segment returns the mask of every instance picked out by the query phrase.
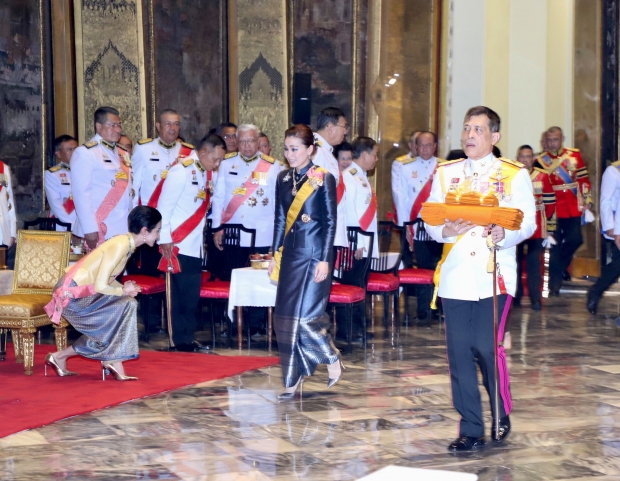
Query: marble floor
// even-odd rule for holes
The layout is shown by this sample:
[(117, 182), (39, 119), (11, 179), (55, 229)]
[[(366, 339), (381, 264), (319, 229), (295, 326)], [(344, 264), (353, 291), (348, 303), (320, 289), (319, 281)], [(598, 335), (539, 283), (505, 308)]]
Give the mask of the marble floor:
[[(504, 444), (465, 454), (450, 454), (445, 448), (457, 434), (458, 417), (452, 407), (444, 346), (444, 333), (440, 325), (402, 327), (400, 334), (383, 339), (379, 318), (375, 319), (375, 335), (365, 352), (359, 344), (345, 357), (345, 378), (331, 390), (326, 389), (327, 374), (324, 366), (304, 384), (303, 398), (290, 402), (278, 402), (276, 396), (281, 390), (280, 369), (276, 366), (131, 402), (0, 439), (0, 480), (94, 479), (103, 480), (143, 479), (196, 480), (356, 480), (389, 465), (475, 473), (481, 481), (594, 480), (620, 480), (620, 337), (613, 319), (620, 313), (620, 295), (604, 296), (596, 316), (587, 314), (583, 289), (574, 289), (546, 302), (542, 312), (532, 311), (527, 304), (512, 311), (510, 321), (512, 347), (508, 352), (514, 402), (513, 431)], [(211, 355), (267, 355), (266, 348), (241, 351), (218, 348)], [(155, 335), (148, 349), (160, 346), (163, 341)]]

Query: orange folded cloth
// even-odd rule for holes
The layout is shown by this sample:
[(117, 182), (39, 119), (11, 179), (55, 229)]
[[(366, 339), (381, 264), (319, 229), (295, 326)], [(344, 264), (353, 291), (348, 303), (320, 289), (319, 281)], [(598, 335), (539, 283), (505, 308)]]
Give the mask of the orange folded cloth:
[(523, 219), (523, 213), (520, 209), (504, 207), (485, 205), (446, 203), (432, 203), (428, 202), (422, 204), (421, 217), (426, 223), (432, 226), (444, 224), (446, 219), (454, 221), (460, 218), (478, 225), (486, 226), (492, 224), (498, 225), (509, 230), (519, 230)]

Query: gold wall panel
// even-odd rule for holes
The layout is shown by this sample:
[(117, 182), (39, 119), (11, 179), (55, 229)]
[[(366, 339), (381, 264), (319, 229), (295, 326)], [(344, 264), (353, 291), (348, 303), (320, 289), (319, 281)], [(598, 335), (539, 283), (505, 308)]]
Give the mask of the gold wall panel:
[[(600, 99), (601, 79), (600, 75), (601, 41), (601, 11), (599, 3), (588, 0), (575, 0), (574, 18), (577, 23), (574, 32), (574, 104), (573, 111), (574, 147), (580, 149), (588, 171), (593, 190), (593, 201), (598, 214), (600, 180), (602, 175), (600, 156)], [(576, 253), (576, 258), (599, 259), (601, 237), (598, 231), (598, 221), (583, 226), (584, 243)], [(572, 276), (578, 277), (597, 275), (598, 268), (597, 263), (574, 259)]]
[(146, 136), (147, 132), (145, 90), (142, 2), (138, 0), (126, 0), (122, 2), (110, 2), (106, 0), (74, 0), (75, 13), (76, 70), (78, 111), (78, 128), (79, 142), (94, 136), (93, 113), (100, 106), (110, 106), (119, 110), (124, 134), (135, 140)]
[(272, 155), (282, 158), (284, 132), (289, 126), (289, 93), (287, 41), (287, 17), (286, 0), (231, 0), (229, 11), (229, 26), (231, 34), (229, 38), (230, 86), (230, 112), (231, 120), (236, 123), (250, 123), (255, 125), (269, 136), (274, 150)]

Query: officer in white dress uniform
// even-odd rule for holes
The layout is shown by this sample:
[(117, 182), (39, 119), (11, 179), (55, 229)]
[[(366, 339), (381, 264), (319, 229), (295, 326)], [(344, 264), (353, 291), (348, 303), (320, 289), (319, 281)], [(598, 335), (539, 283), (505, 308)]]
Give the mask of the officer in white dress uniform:
[(353, 141), (353, 161), (343, 174), (346, 190), (346, 227), (359, 227), (363, 230), (374, 234), (372, 252), (368, 252), (368, 241), (364, 235), (358, 241), (358, 251), (355, 258), (365, 257), (370, 254), (374, 258), (379, 258), (379, 252), (377, 234), (377, 199), (367, 175), (368, 172), (375, 168), (378, 158), (378, 146), (374, 140), (368, 137), (359, 137)]
[[(127, 219), (133, 203), (134, 193), (131, 176), (131, 163), (128, 153), (116, 145), (122, 133), (122, 126), (118, 111), (110, 107), (100, 107), (94, 114), (96, 136), (75, 150), (70, 162), (72, 187), (77, 219), (74, 234), (85, 239), (86, 245), (93, 250), (100, 241), (100, 236), (106, 240), (116, 235), (127, 233)], [(114, 196), (113, 189), (119, 194), (109, 206), (101, 205), (108, 195)], [(96, 221), (98, 209), (103, 218), (100, 222)], [(122, 192), (117, 185), (118, 181), (122, 187), (126, 181), (126, 186)]]
[[(159, 121), (155, 124), (159, 136), (155, 139), (148, 138), (139, 141), (134, 150), (132, 158), (132, 166), (134, 174), (134, 187), (136, 194), (134, 205), (148, 205), (157, 209), (157, 198), (160, 194), (157, 185), (164, 179), (170, 168), (179, 158), (189, 157), (193, 149), (192, 145), (182, 142), (178, 138), (181, 128), (181, 117), (177, 112), (171, 109), (164, 109), (159, 116)], [(154, 197), (153, 194), (157, 189), (158, 193)]]
[[(461, 416), (459, 437), (447, 448), (452, 451), (464, 451), (478, 448), (485, 444), (483, 415), (478, 385), (477, 364), (481, 367), (484, 384), (494, 406), (495, 361), (493, 344), (502, 338), (511, 298), (515, 295), (517, 286), (516, 245), (531, 236), (536, 229), (536, 209), (529, 173), (520, 163), (496, 158), (492, 155), (492, 146), (500, 140), (500, 118), (493, 110), (481, 106), (470, 109), (466, 114), (461, 139), (464, 150), (468, 158), (444, 163), (437, 170), (428, 202), (444, 203), (447, 191), (462, 193), (473, 191), (485, 195), (492, 192), (499, 200), (500, 206), (520, 209), (524, 215), (520, 229), (515, 231), (507, 230), (499, 226), (474, 226), (468, 220), (459, 219), (437, 226), (426, 225), (426, 230), (437, 242), (444, 243), (444, 255), (442, 259), (438, 293), (441, 298), (446, 322), (446, 340), (454, 406)], [(499, 380), (501, 394), (498, 433), (493, 426), (491, 434), (494, 441), (502, 442), (510, 431), (509, 413), (512, 407), (506, 362), (500, 347)], [(487, 273), (490, 251), (486, 244), (488, 234), (497, 247), (497, 284), (499, 312), (501, 317), (497, 332), (498, 339), (493, 340), (493, 273)]]
[[(76, 139), (68, 135), (63, 135), (56, 138), (54, 142), (56, 165), (52, 167), (44, 172), (45, 189), (46, 197), (50, 207), (50, 215), (57, 218), (63, 222), (70, 223), (74, 230), (76, 219), (76, 215), (71, 186), (70, 171), (70, 161), (73, 153), (78, 146)], [(66, 227), (57, 226), (57, 231), (66, 231)]]
[[(275, 187), (278, 173), (282, 170), (282, 164), (271, 157), (261, 153), (258, 149), (258, 140), (259, 130), (255, 125), (243, 124), (237, 128), (237, 141), (240, 149), (238, 153), (227, 154), (224, 161), (220, 165), (212, 203), (212, 225), (214, 229), (224, 223), (241, 224), (248, 228), (256, 229), (256, 238), (255, 242), (256, 252), (267, 253), (272, 243), (275, 212)], [(221, 247), (223, 230), (214, 234), (213, 240), (216, 246)], [(241, 246), (250, 247), (250, 235), (242, 233)]]
[(211, 183), (208, 181), (225, 156), (226, 145), (223, 139), (214, 133), (202, 139), (190, 157), (181, 160), (170, 169), (164, 183), (158, 205), (158, 209), (162, 215), (162, 228), (160, 236), (160, 246), (165, 257), (169, 259), (173, 256), (173, 247), (177, 247), (180, 272), (172, 274), (172, 337), (174, 345), (178, 351), (192, 351), (202, 349), (202, 345), (194, 339), (199, 313), (198, 308), (202, 273), (203, 233), (207, 213), (211, 200)]
[[(342, 143), (349, 129), (345, 114), (339, 108), (329, 107), (322, 110), (317, 118), (317, 130), (314, 134), (316, 146), (317, 146), (315, 155), (311, 161), (316, 165), (322, 167), (329, 171), (335, 177), (337, 188), (342, 189), (340, 186), (343, 178), (339, 169), (337, 160), (333, 153), (333, 147)], [(337, 191), (338, 202), (337, 207), (337, 219), (336, 234), (334, 244), (336, 246), (347, 246), (346, 225), (346, 202), (343, 196), (346, 196), (346, 192)]]

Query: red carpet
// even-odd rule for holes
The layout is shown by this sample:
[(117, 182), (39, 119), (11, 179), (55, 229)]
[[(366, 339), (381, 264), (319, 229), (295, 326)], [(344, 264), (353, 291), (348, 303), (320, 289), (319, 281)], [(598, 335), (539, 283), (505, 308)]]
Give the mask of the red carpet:
[(119, 382), (108, 376), (102, 382), (100, 363), (79, 357), (69, 359), (68, 368), (81, 374), (79, 376), (59, 377), (48, 366), (48, 377), (44, 376), (44, 358), (48, 352), (55, 352), (55, 345), (35, 345), (35, 356), (34, 375), (25, 376), (23, 364), (15, 364), (13, 346), (8, 345), (6, 361), (0, 363), (0, 376), (3, 391), (0, 395), (0, 409), (2, 416), (0, 427), (0, 437), (47, 424), (69, 417), (86, 413), (135, 399), (207, 381), (226, 377), (275, 364), (280, 360), (275, 357), (222, 356), (188, 353), (141, 351), (139, 359), (124, 363), (126, 374), (139, 377), (139, 381)]

